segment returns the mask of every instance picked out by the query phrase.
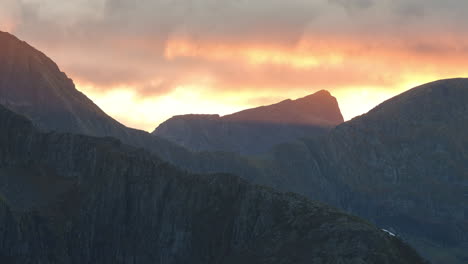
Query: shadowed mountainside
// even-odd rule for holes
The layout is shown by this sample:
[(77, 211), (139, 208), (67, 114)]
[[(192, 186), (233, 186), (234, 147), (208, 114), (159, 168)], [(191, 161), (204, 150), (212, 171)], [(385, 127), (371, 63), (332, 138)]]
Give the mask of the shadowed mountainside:
[(382, 228), (391, 229), (407, 240), (435, 263), (455, 263), (464, 264), (468, 259), (466, 252), (468, 246), (468, 154), (468, 79), (449, 79), (426, 84), (410, 90), (383, 103), (368, 113), (336, 127), (324, 136), (296, 140), (292, 142), (278, 145), (264, 158), (250, 158), (241, 165), (245, 171), (240, 171), (225, 166), (226, 171), (235, 171), (245, 178), (257, 183), (271, 186), (284, 191), (291, 191), (303, 194), (313, 199), (323, 201), (370, 220)]
[(170, 142), (140, 130), (129, 128), (121, 124), (106, 114), (88, 98), (75, 88), (72, 80), (67, 77), (65, 73), (61, 72), (57, 65), (45, 55), (32, 47), (25, 42), (21, 41), (11, 34), (0, 31), (0, 103), (9, 109), (26, 116), (36, 124), (41, 130), (66, 132), (103, 137), (107, 136), (116, 138), (127, 144), (150, 149), (167, 160), (172, 161), (177, 160), (181, 157), (191, 155), (186, 150)]
[(295, 100), (286, 100), (276, 104), (246, 110), (221, 117), (217, 115), (190, 115), (174, 116), (157, 127), (152, 134), (164, 138), (194, 151), (220, 151), (240, 153), (245, 155), (260, 154), (268, 151), (275, 145), (307, 136), (316, 136), (325, 134), (330, 128), (344, 122), (337, 101), (328, 91), (320, 91), (314, 94)]
[(233, 121), (265, 123), (276, 124), (304, 125), (330, 127), (331, 126), (335, 126), (343, 122), (343, 117), (339, 109), (337, 101), (328, 91), (323, 90), (299, 99), (293, 100), (288, 99), (276, 104), (249, 109), (228, 115), (222, 117), (224, 120)]
[(370, 220), (382, 228), (391, 229), (409, 241), (435, 263), (466, 263), (468, 257), (468, 169), (468, 79), (452, 79), (433, 82), (410, 90), (383, 103), (368, 113), (336, 127), (326, 137), (278, 146), (268, 160), (259, 163), (267, 163), (260, 168), (268, 168), (266, 172), (273, 178), (285, 179), (280, 175), (294, 175), (298, 178), (312, 178), (316, 181), (308, 186), (307, 190), (296, 188), (287, 181), (274, 185), (280, 189), (300, 192), (312, 198), (326, 202)]
[[(183, 148), (147, 133), (139, 132), (129, 137), (116, 133), (107, 131), (105, 135), (114, 136), (126, 143), (145, 148), (184, 169), (199, 173), (222, 172), (234, 173), (252, 182), (271, 186), (280, 190), (296, 192), (317, 200), (321, 200), (368, 219), (383, 228), (392, 229), (437, 264), (453, 263), (464, 264), (468, 259), (467, 253), (468, 177), (467, 169), (468, 159), (467, 95), (468, 79), (453, 79), (434, 82), (411, 90), (384, 103), (367, 114), (340, 125), (321, 137), (297, 140), (277, 146), (263, 158), (245, 158), (234, 153), (216, 152), (191, 153)], [(14, 110), (37, 122), (34, 111), (27, 111), (22, 107)], [(15, 79), (28, 80), (30, 72), (23, 71)], [(16, 88), (4, 80), (0, 80), (2, 87)], [(124, 131), (135, 131), (124, 127)], [(56, 184), (67, 184), (58, 180)], [(29, 81), (28, 86), (36, 86)], [(37, 104), (39, 114), (41, 105)], [(73, 94), (78, 93), (73, 87)], [(2, 78), (8, 75), (1, 73)], [(29, 207), (26, 202), (22, 206)], [(7, 68), (0, 69), (8, 72)]]
[(186, 263), (312, 263), (424, 263), (416, 252), (396, 238), (355, 217), (349, 216), (322, 204), (312, 202), (298, 195), (279, 193), (266, 188), (252, 185), (238, 177), (223, 174), (215, 175), (193, 175), (179, 170), (144, 151), (135, 149), (114, 140), (75, 135), (38, 132), (29, 121), (0, 106), (0, 262), (5, 263)]

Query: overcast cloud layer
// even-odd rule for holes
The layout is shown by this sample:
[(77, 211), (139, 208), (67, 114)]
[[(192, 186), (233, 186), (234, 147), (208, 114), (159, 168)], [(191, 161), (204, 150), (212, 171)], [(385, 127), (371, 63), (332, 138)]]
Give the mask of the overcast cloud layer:
[[(361, 113), (382, 100), (407, 89), (412, 85), (442, 78), (468, 75), (468, 1), (462, 0), (202, 0), (72, 0), (0, 0), (0, 30), (9, 31), (43, 51), (56, 61), (71, 78), (105, 110), (128, 124), (149, 130), (171, 115), (186, 112), (218, 112), (225, 113), (254, 105), (270, 103), (289, 97), (298, 97), (322, 89), (327, 89), (337, 96), (347, 119)], [(111, 105), (115, 98), (126, 101), (127, 111), (121, 111)], [(170, 111), (171, 102), (181, 102), (184, 106)]]

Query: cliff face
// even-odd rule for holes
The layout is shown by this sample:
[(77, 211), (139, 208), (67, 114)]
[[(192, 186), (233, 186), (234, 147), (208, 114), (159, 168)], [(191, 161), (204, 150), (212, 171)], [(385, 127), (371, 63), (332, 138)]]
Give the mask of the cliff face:
[(103, 139), (67, 134), (39, 133), (29, 121), (0, 106), (0, 260), (5, 263), (235, 263), (423, 263), (416, 253), (396, 238), (356, 218), (293, 194), (284, 194), (250, 184), (238, 177), (227, 175), (194, 175), (180, 171), (146, 152), (129, 147), (111, 139)]
[(332, 127), (342, 123), (343, 119), (336, 99), (326, 91), (320, 91), (306, 97), (295, 100), (286, 100), (276, 104), (246, 110), (222, 117), (215, 115), (185, 115), (173, 117), (158, 126), (152, 134), (169, 140), (194, 151), (222, 151), (238, 153), (246, 155), (259, 154), (267, 152), (275, 145), (295, 140), (299, 138), (323, 135)]

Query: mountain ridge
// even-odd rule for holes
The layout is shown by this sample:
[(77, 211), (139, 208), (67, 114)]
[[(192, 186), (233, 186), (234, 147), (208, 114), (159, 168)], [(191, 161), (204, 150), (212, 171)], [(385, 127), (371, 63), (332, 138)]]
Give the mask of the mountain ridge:
[[(208, 175), (196, 175), (181, 171), (143, 150), (139, 150), (110, 139), (68, 134), (39, 132), (31, 122), (0, 106), (0, 233), (0, 261), (12, 263), (114, 263), (118, 262), (147, 263), (239, 263), (310, 263), (311, 258), (320, 263), (426, 263), (414, 251), (399, 240), (355, 217), (346, 215), (322, 204), (312, 202), (298, 195), (279, 193), (268, 188), (253, 185), (238, 177), (226, 174)], [(24, 186), (44, 177), (53, 178), (55, 182), (65, 181), (69, 184), (46, 185), (46, 193), (55, 192), (51, 197), (32, 195), (28, 188), (9, 193), (11, 185), (4, 183), (17, 177), (18, 170), (23, 170), (22, 180)], [(28, 199), (42, 199), (26, 209), (18, 198), (24, 196)], [(32, 189), (36, 191), (39, 186), (31, 184)]]
[(240, 111), (239, 112), (223, 116), (223, 119), (231, 121), (243, 121), (274, 123), (297, 125), (328, 126), (335, 126), (344, 122), (344, 120), (339, 108), (337, 100), (327, 90), (322, 90), (295, 100), (287, 99), (275, 104), (257, 107)]
[[(443, 90), (437, 90), (435, 98), (427, 97), (429, 105), (424, 100), (409, 104), (401, 112), (397, 103), (387, 109), (388, 104), (378, 106), (377, 110), (339, 125), (324, 134), (310, 138), (301, 138), (275, 146), (262, 157), (243, 157), (235, 153), (217, 152), (194, 153), (148, 133), (132, 133), (130, 129), (124, 130), (132, 137), (127, 137), (107, 131), (105, 136), (115, 136), (123, 142), (145, 149), (186, 170), (201, 173), (226, 172), (236, 174), (252, 182), (273, 187), (283, 191), (297, 192), (315, 200), (319, 200), (365, 218), (382, 228), (390, 229), (409, 242), (436, 264), (456, 263), (465, 264), (467, 258), (466, 217), (468, 209), (464, 207), (467, 192), (466, 175), (468, 131), (466, 124), (468, 98), (465, 92), (468, 86), (467, 79), (457, 79), (456, 83), (449, 80), (435, 82), (435, 85), (456, 86), (461, 88), (449, 91), (448, 98)], [(434, 101), (440, 108), (431, 107)]]
[(233, 152), (248, 155), (254, 155), (267, 152), (275, 145), (295, 140), (299, 138), (313, 135), (317, 136), (323, 134), (332, 127), (344, 122), (337, 100), (328, 91), (322, 90), (313, 94), (295, 100), (287, 99), (275, 104), (248, 109), (235, 113), (223, 116), (215, 115), (196, 115), (192, 114), (175, 116), (162, 123), (154, 130), (152, 134), (166, 139), (194, 151), (218, 151)]

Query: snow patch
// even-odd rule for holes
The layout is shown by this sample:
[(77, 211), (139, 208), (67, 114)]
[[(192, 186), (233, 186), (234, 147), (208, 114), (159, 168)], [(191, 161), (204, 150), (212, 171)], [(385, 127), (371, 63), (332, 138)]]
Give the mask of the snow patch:
[(391, 236), (395, 237), (397, 236), (393, 233), (385, 229), (382, 229), (382, 231), (383, 231), (390, 235)]

